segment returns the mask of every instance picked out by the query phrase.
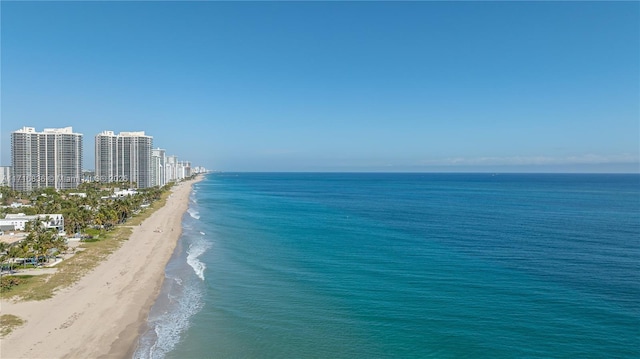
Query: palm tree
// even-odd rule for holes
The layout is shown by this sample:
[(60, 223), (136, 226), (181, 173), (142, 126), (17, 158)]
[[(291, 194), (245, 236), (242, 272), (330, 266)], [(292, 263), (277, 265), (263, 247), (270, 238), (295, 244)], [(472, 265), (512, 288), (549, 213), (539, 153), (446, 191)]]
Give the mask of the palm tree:
[(89, 226), (93, 221), (93, 219), (94, 215), (92, 211), (84, 207), (81, 207), (78, 212), (79, 216), (80, 231), (81, 230), (82, 230)]
[(12, 272), (15, 265), (15, 259), (19, 257), (24, 257), (26, 254), (22, 247), (14, 244), (14, 245), (10, 246), (8, 250), (8, 255), (11, 260), (10, 263), (9, 267)]
[(104, 213), (106, 224), (108, 229), (114, 226), (118, 223), (118, 214), (114, 209), (110, 208), (105, 208), (105, 212)]
[(57, 236), (54, 240), (53, 242), (54, 248), (56, 248), (57, 249), (59, 253), (63, 253), (67, 251), (69, 247), (65, 238)]
[(36, 255), (37, 253), (36, 263), (38, 263), (40, 258), (44, 257), (47, 263), (49, 262), (50, 251), (54, 246), (53, 240), (53, 236), (51, 235), (50, 231), (46, 231), (48, 232), (43, 233), (43, 236), (39, 238), (35, 250)]
[(0, 273), (1, 275), (1, 271), (4, 267), (6, 261), (8, 257), (8, 252), (9, 246), (8, 244), (4, 242), (0, 242)]
[(32, 252), (32, 248), (27, 238), (25, 238), (21, 243), (20, 241), (20, 246), (15, 246), (15, 245), (12, 247), (17, 247), (18, 250), (16, 252), (18, 255), (15, 257), (20, 256), (23, 260), (23, 266), (26, 267), (26, 258), (29, 257)]
[(132, 207), (131, 202), (127, 199), (119, 199), (114, 202), (114, 208), (118, 216), (119, 222), (120, 223), (124, 223), (126, 220), (130, 215), (132, 211)]
[[(50, 228), (46, 228), (41, 220), (35, 220), (27, 223), (25, 229), (29, 231), (29, 233), (23, 241), (23, 251), (28, 254), (33, 254), (35, 263), (38, 263), (38, 257), (44, 257), (48, 263), (50, 249), (54, 248), (54, 241), (57, 237)], [(48, 215), (45, 220), (46, 221), (50, 220), (49, 219)]]

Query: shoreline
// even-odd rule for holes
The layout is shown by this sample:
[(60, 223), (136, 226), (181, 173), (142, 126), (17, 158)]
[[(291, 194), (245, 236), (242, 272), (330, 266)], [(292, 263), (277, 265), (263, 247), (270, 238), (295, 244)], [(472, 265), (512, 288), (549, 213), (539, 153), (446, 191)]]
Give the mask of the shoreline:
[(149, 328), (148, 323), (148, 317), (151, 310), (161, 292), (165, 278), (165, 271), (167, 264), (171, 258), (182, 235), (182, 220), (189, 207), (189, 197), (192, 192), (194, 184), (203, 180), (204, 174), (199, 174), (194, 179), (178, 184), (188, 186), (186, 200), (180, 203), (185, 205), (179, 217), (179, 229), (171, 232), (177, 232), (177, 234), (172, 242), (172, 247), (170, 252), (163, 264), (161, 273), (159, 273), (154, 291), (142, 306), (138, 320), (124, 328), (116, 340), (112, 344), (108, 354), (98, 357), (98, 359), (117, 358), (132, 358), (138, 347), (138, 342), (141, 335)]
[(174, 251), (182, 232), (182, 219), (188, 208), (193, 185), (204, 178), (199, 174), (195, 179), (178, 183), (172, 189), (166, 203), (138, 226), (133, 226), (131, 236), (115, 251), (72, 286), (59, 290), (52, 298), (42, 301), (14, 302), (2, 300), (1, 314), (13, 314), (25, 320), (25, 324), (15, 330), (0, 341), (0, 358), (78, 358), (116, 358), (131, 357), (135, 351), (139, 337), (146, 327), (149, 312), (157, 298), (163, 285), (166, 265)]

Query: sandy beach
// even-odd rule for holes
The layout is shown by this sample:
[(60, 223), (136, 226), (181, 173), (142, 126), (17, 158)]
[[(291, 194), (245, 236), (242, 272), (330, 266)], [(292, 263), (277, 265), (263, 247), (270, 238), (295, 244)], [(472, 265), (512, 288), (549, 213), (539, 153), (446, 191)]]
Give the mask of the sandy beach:
[(140, 331), (146, 326), (147, 315), (159, 292), (164, 278), (164, 269), (174, 250), (181, 233), (181, 220), (187, 208), (192, 185), (202, 177), (177, 184), (165, 205), (154, 213), (139, 226), (134, 226), (132, 236), (120, 248), (74, 285), (57, 292), (53, 298), (44, 301), (18, 302), (2, 301), (0, 309), (1, 314), (14, 314), (27, 322), (0, 341), (0, 358), (126, 358), (132, 355)]

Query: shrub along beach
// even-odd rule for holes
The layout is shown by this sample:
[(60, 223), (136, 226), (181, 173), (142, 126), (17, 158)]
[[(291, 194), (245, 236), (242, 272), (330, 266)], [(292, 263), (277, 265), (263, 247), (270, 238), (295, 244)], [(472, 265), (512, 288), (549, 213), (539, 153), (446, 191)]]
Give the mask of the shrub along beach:
[[(160, 289), (164, 276), (164, 268), (174, 249), (181, 232), (182, 217), (187, 209), (192, 184), (200, 178), (195, 178), (161, 189), (153, 189), (125, 199), (101, 203), (83, 204), (91, 198), (99, 198), (88, 193), (86, 197), (67, 196), (74, 204), (69, 206), (63, 201), (52, 198), (41, 206), (55, 206), (51, 208), (38, 208), (38, 213), (65, 213), (65, 227), (69, 233), (83, 233), (84, 240), (73, 255), (56, 265), (55, 273), (35, 276), (3, 275), (1, 301), (0, 354), (1, 358), (75, 358), (124, 357), (132, 353), (139, 332), (146, 321), (146, 316)], [(4, 251), (3, 263), (11, 270), (15, 269), (15, 258), (35, 258), (35, 263), (50, 260), (50, 256), (68, 257), (69, 248), (54, 235), (39, 226), (33, 226), (21, 244), (12, 246)], [(45, 194), (44, 198), (54, 196), (54, 192)]]

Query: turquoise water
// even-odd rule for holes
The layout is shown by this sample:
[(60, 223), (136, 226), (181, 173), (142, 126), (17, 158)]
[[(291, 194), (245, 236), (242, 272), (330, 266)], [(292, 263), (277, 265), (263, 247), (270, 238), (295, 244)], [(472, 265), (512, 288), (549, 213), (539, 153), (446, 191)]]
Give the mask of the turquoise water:
[(165, 286), (149, 317), (150, 330), (142, 336), (136, 358), (594, 358), (640, 358), (640, 175), (430, 174), (210, 174), (194, 187), (189, 210), (183, 221), (183, 235), (166, 271)]

